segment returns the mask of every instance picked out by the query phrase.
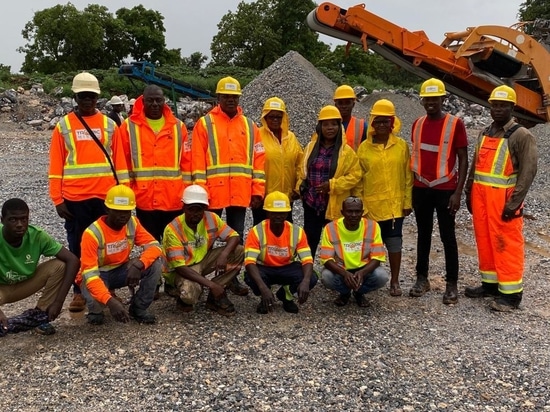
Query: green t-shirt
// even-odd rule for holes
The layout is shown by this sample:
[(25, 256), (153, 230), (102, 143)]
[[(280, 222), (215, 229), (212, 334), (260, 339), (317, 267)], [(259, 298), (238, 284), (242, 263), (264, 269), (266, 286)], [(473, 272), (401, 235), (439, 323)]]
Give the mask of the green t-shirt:
[(39, 262), (41, 255), (48, 257), (57, 255), (63, 246), (41, 229), (31, 225), (28, 226), (27, 233), (24, 235), (22, 243), (19, 247), (15, 248), (8, 244), (3, 237), (3, 225), (0, 224), (0, 284), (12, 284), (24, 281), (32, 277)]

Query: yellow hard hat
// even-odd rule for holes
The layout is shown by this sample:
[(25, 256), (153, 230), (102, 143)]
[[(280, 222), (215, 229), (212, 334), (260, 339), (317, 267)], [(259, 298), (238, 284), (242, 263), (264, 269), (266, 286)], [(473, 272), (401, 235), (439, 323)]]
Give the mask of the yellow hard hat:
[(270, 212), (291, 212), (291, 207), (289, 199), (287, 195), (279, 191), (275, 191), (270, 193), (265, 197), (263, 209)]
[(286, 106), (283, 100), (277, 97), (271, 97), (265, 101), (263, 108), (263, 111), (269, 111), (273, 110), (277, 111), (286, 112)]
[(322, 108), (319, 113), (318, 117), (318, 121), (333, 119), (337, 119), (341, 121), (342, 119), (340, 112), (335, 106), (331, 105), (327, 105)]
[(444, 84), (440, 79), (432, 78), (425, 81), (422, 85), (420, 89), (420, 97), (444, 96), (446, 95), (446, 92)]
[(220, 80), (217, 84), (216, 90), (216, 94), (222, 94), (241, 95), (241, 86), (239, 82), (235, 79), (231, 77), (225, 77)]
[(356, 99), (356, 95), (352, 87), (348, 85), (341, 85), (335, 90), (333, 98), (334, 100), (341, 99)]
[(91, 92), (95, 93), (99, 95), (100, 91), (99, 83), (96, 77), (90, 73), (86, 72), (83, 72), (76, 75), (73, 79), (72, 86), (72, 90), (74, 93), (85, 92)]
[(372, 107), (370, 113), (371, 116), (396, 116), (395, 108), (394, 104), (390, 100), (386, 99), (381, 99), (377, 101)]
[(105, 206), (110, 209), (119, 210), (133, 210), (136, 206), (135, 194), (132, 189), (127, 186), (119, 184), (111, 188), (107, 193), (105, 201)]
[(488, 100), (489, 102), (494, 101), (503, 101), (510, 102), (516, 104), (517, 102), (517, 97), (516, 93), (514, 89), (510, 87), (505, 85), (501, 85), (493, 89), (490, 96)]

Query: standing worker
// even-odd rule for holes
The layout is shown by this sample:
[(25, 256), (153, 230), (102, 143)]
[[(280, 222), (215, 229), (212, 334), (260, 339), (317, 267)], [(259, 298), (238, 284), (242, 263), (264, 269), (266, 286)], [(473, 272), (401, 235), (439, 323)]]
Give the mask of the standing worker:
[[(81, 237), (87, 227), (105, 213), (104, 202), (107, 191), (118, 183), (128, 183), (128, 173), (121, 142), (119, 130), (115, 122), (95, 109), (100, 92), (99, 84), (97, 78), (88, 72), (78, 73), (73, 79), (72, 88), (77, 106), (76, 112), (72, 112), (61, 118), (53, 132), (50, 147), (49, 182), (49, 193), (59, 216), (65, 220), (69, 250), (79, 257)], [(73, 298), (68, 310), (75, 312), (85, 310), (85, 300), (81, 295), (79, 287), (75, 284)]]
[[(254, 209), (261, 207), (265, 191), (265, 175), (264, 171), (265, 153), (258, 128), (253, 121), (243, 115), (239, 102), (241, 91), (240, 83), (232, 77), (225, 77), (218, 82), (216, 90), (218, 105), (207, 114), (199, 119), (193, 130), (192, 141), (192, 178), (194, 183), (204, 186), (210, 195), (209, 209), (220, 216), (225, 208), (227, 224), (238, 233), (242, 242), (244, 231), (245, 216), (247, 207)], [(229, 290), (238, 295), (248, 295), (248, 289), (235, 278)]]
[(434, 210), (437, 214), (440, 236), (444, 249), (446, 268), (446, 287), (443, 299), (443, 304), (453, 304), (458, 302), (457, 286), (459, 266), (455, 227), (455, 215), (460, 207), (461, 195), (466, 178), (468, 165), (467, 152), (467, 135), (463, 120), (442, 111), (442, 105), (446, 95), (444, 84), (440, 80), (433, 78), (425, 81), (421, 86), (420, 95), (426, 114), (415, 121), (412, 127), (412, 145), (411, 168), (414, 174), (414, 183), (412, 195), (414, 211), (418, 229), (417, 246), (416, 282), (410, 290), (410, 297), (422, 297), (430, 288), (428, 277)]
[(490, 307), (497, 311), (511, 311), (518, 308), (522, 299), (523, 287), (524, 254), (523, 221), (523, 201), (536, 175), (538, 156), (535, 138), (526, 128), (522, 127), (512, 119), (512, 112), (516, 102), (516, 92), (511, 88), (504, 85), (495, 88), (490, 96), (492, 124), (479, 134), (474, 157), (465, 190), (467, 198), (468, 210), (472, 213), (482, 284), (478, 287), (466, 287), (465, 292), (466, 297), (475, 298), (490, 296), (496, 297)]
[(108, 117), (115, 121), (117, 125), (118, 126), (122, 126), (121, 125), (124, 120), (124, 116), (123, 118), (122, 113), (124, 109), (124, 104), (121, 98), (117, 96), (113, 96), (110, 100), (109, 103), (113, 109), (108, 113)]
[(364, 119), (361, 119), (351, 115), (357, 99), (355, 92), (352, 87), (348, 85), (342, 85), (335, 90), (333, 98), (334, 104), (338, 109), (342, 117), (342, 122), (345, 132), (347, 144), (356, 152), (361, 143), (366, 139), (367, 125)]
[[(299, 195), (295, 190), (298, 169), (303, 155), (303, 150), (294, 133), (289, 130), (289, 120), (284, 101), (277, 97), (273, 97), (266, 100), (263, 107), (261, 119), (260, 135), (265, 151), (265, 195), (277, 191), (284, 193), (291, 199), (291, 210), (293, 200), (299, 199)], [(254, 227), (267, 218), (266, 211), (262, 208), (252, 209)], [(288, 214), (287, 219), (292, 223), (292, 210)]]
[(395, 108), (392, 102), (386, 99), (380, 99), (371, 108), (367, 138), (359, 147), (357, 154), (363, 173), (361, 182), (358, 191), (362, 196), (366, 217), (377, 222), (380, 227), (383, 241), (387, 248), (391, 273), (390, 288), (390, 296), (401, 296), (402, 292), (399, 283), (403, 239), (402, 232), (404, 218), (412, 212), (412, 193), (413, 177), (410, 168), (410, 154), (408, 144), (398, 136), (401, 126), (401, 121), (396, 115)]
[(130, 187), (134, 190), (136, 197), (136, 215), (146, 230), (160, 243), (165, 227), (174, 219), (182, 213), (182, 198), (185, 182), (190, 183), (190, 146), (188, 142), (188, 132), (183, 122), (175, 117), (165, 101), (162, 89), (155, 85), (148, 85), (144, 90), (143, 95), (137, 98), (132, 114), (122, 125), (121, 130), (123, 145), (130, 176)]

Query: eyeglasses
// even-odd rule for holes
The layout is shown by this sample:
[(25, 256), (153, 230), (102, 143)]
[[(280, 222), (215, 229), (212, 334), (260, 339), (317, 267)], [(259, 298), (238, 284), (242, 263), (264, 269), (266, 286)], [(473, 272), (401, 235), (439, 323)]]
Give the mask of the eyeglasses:
[(267, 119), (273, 121), (277, 121), (281, 122), (283, 118), (283, 116), (276, 116), (272, 115), (268, 115), (264, 117)]
[(88, 99), (96, 99), (98, 98), (98, 94), (97, 93), (85, 91), (86, 92), (80, 92), (76, 93), (76, 97), (81, 100)]
[(362, 203), (362, 199), (354, 196), (348, 196), (344, 201), (344, 202), (355, 203)]

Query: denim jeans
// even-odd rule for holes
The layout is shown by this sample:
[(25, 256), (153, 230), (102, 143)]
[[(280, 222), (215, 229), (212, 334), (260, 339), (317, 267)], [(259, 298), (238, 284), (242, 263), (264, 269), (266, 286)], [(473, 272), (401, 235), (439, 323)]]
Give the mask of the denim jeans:
[[(355, 293), (362, 295), (374, 291), (383, 287), (389, 279), (387, 271), (380, 266), (366, 276), (365, 275), (362, 285)], [(336, 274), (325, 268), (321, 274), (322, 283), (329, 289), (334, 290), (339, 293), (345, 295), (349, 294), (352, 290), (346, 285), (342, 276)], [(351, 272), (356, 272), (358, 269)]]
[[(256, 265), (263, 281), (270, 289), (272, 285), (290, 286), (289, 287), (291, 294), (296, 293), (298, 287), (303, 280), (304, 277), (301, 262), (294, 262), (288, 265), (275, 267), (275, 266)], [(260, 289), (254, 280), (250, 276), (248, 272), (245, 272), (245, 282), (252, 290), (257, 297), (261, 295)], [(310, 291), (317, 284), (317, 276), (313, 272), (309, 284)]]
[[(139, 284), (139, 288), (132, 299), (131, 305), (138, 309), (145, 310), (152, 304), (156, 286), (161, 276), (162, 266), (161, 259), (156, 259), (150, 267), (143, 270), (141, 280)], [(100, 277), (108, 289), (118, 289), (126, 286), (127, 276), (128, 272), (126, 263), (118, 267), (109, 271), (100, 272)], [(104, 310), (105, 306), (93, 298), (86, 287), (85, 282), (82, 282), (82, 292), (87, 304), (89, 313), (100, 313)]]
[(417, 225), (417, 258), (416, 271), (417, 275), (423, 275), (427, 276), (429, 271), (429, 257), (430, 253), (434, 218), (434, 209), (437, 215), (440, 237), (444, 247), (445, 262), (446, 268), (446, 281), (457, 281), (459, 268), (458, 251), (455, 230), (455, 217), (449, 212), (448, 205), (450, 196), (455, 192), (452, 190), (439, 190), (428, 188), (413, 187), (412, 198), (413, 207)]

